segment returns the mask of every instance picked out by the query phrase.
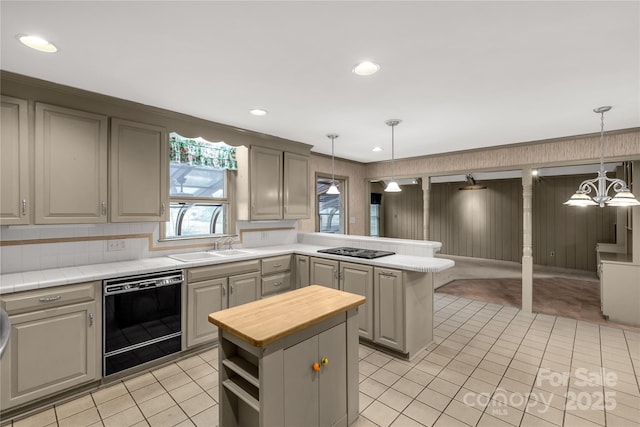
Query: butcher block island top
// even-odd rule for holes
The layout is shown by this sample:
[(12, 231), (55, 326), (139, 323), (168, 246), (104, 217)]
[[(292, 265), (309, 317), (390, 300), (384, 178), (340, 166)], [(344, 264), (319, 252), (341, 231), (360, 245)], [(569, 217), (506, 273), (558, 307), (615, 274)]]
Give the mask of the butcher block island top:
[(349, 310), (365, 303), (366, 297), (345, 292), (322, 286), (311, 285), (306, 287), (264, 299), (259, 300), (213, 313), (208, 316), (209, 321), (223, 330), (234, 335), (255, 347), (263, 347), (338, 314)]

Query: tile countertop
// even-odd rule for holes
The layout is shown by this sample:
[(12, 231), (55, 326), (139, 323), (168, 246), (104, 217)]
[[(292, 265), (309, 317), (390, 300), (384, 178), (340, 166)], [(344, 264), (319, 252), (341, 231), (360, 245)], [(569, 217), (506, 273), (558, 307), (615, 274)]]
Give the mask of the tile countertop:
[(445, 270), (454, 266), (454, 262), (448, 259), (403, 255), (398, 254), (375, 259), (361, 259), (352, 257), (319, 253), (317, 251), (328, 247), (303, 244), (284, 245), (254, 248), (247, 248), (252, 253), (187, 262), (179, 261), (166, 256), (119, 262), (86, 265), (70, 267), (14, 273), (0, 275), (0, 294), (7, 294), (15, 292), (104, 279), (176, 269), (181, 269), (214, 264), (220, 264), (244, 260), (294, 253), (376, 266), (418, 272), (437, 272)]

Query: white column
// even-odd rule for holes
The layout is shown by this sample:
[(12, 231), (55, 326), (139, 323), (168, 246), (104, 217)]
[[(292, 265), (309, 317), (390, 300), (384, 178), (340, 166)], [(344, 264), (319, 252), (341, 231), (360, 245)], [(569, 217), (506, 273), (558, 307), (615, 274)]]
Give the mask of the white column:
[(523, 201), (523, 246), (522, 269), (522, 312), (532, 313), (533, 266), (532, 239), (532, 169), (524, 169), (522, 173)]
[(429, 240), (429, 215), (430, 193), (430, 176), (423, 176), (421, 179), (422, 183), (423, 197), (423, 240)]
[[(625, 208), (632, 210), (631, 214), (632, 218), (631, 220), (632, 232), (632, 260), (633, 264), (640, 264), (640, 206), (636, 206)], [(640, 161), (634, 161), (632, 164), (632, 176), (628, 178), (632, 183), (632, 188), (630, 189), (636, 198), (640, 200)]]

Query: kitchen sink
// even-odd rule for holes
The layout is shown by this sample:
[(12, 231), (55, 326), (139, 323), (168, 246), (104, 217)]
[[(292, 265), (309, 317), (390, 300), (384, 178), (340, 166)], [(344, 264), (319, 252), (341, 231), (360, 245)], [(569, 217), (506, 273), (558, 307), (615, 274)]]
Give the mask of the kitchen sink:
[(242, 255), (250, 254), (255, 253), (254, 251), (242, 249), (226, 249), (228, 250), (206, 251), (202, 251), (198, 252), (168, 255), (171, 258), (184, 262), (199, 261), (209, 259)]
[(209, 259), (216, 258), (220, 257), (214, 253), (210, 252), (200, 251), (202, 252), (185, 253), (181, 254), (167, 255), (171, 258), (184, 262), (196, 261)]
[(215, 254), (215, 255), (224, 257), (228, 256), (241, 255), (256, 253), (253, 251), (242, 249), (228, 249), (226, 250), (220, 250), (212, 252), (211, 253)]

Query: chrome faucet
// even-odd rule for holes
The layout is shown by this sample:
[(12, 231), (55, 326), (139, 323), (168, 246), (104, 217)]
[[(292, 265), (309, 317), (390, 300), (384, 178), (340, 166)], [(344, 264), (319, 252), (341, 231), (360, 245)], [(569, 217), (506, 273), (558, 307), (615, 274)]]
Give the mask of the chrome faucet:
[(214, 250), (219, 250), (220, 243), (223, 239), (222, 237), (214, 240)]
[(228, 244), (228, 248), (226, 249), (230, 250), (232, 249), (232, 245), (234, 238), (234, 237), (229, 236), (231, 237), (226, 237), (223, 242)]

